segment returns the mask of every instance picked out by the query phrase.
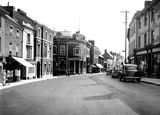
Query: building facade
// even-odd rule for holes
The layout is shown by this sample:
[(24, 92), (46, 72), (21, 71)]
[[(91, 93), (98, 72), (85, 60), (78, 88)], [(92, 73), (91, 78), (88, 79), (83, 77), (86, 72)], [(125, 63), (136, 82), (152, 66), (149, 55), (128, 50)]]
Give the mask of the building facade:
[(139, 65), (138, 66), (138, 69), (144, 73), (149, 77), (155, 77), (159, 78), (160, 76), (160, 72), (159, 74), (160, 68), (160, 2), (159, 0), (155, 0), (153, 1), (145, 1), (145, 6), (135, 17), (137, 25), (136, 32), (136, 49), (135, 47), (134, 52), (135, 64)]
[(23, 76), (23, 69), (20, 63), (17, 62), (17, 58), (23, 59), (22, 56), (23, 53), (21, 49), (23, 48), (22, 42), (23, 40), (23, 26), (18, 23), (18, 21), (11, 17), (11, 15), (9, 11), (8, 14), (5, 14), (5, 18), (2, 19), (3, 22), (2, 27), (2, 40), (3, 46), (2, 44), (3, 54), (3, 69), (7, 71), (6, 72), (10, 81), (16, 81), (22, 78)]
[(54, 31), (50, 29), (44, 25), (42, 27), (42, 37), (41, 52), (41, 63), (42, 73), (42, 77), (52, 76), (53, 74), (53, 45)]
[[(53, 63), (54, 74), (56, 75), (60, 75), (65, 74), (65, 70), (69, 70), (70, 72), (70, 74), (83, 74), (89, 72), (90, 65), (90, 45), (92, 45), (85, 40), (85, 36), (82, 35), (78, 32), (72, 35), (70, 34), (64, 34), (64, 32), (60, 31), (62, 32), (57, 32), (56, 36), (54, 40), (53, 57), (54, 58)], [(70, 33), (69, 30), (68, 33)]]

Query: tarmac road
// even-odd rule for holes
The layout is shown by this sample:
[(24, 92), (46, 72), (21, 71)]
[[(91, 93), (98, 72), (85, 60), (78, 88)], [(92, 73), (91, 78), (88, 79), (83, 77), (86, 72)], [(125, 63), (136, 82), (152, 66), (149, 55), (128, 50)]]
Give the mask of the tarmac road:
[(160, 90), (159, 86), (155, 86), (147, 84), (142, 83), (126, 82), (119, 82), (119, 80), (111, 77), (104, 74), (99, 74), (95, 75), (80, 75), (47, 80), (21, 85), (6, 89), (0, 91), (0, 115), (139, 115), (159, 115), (160, 113), (159, 104), (160, 106)]

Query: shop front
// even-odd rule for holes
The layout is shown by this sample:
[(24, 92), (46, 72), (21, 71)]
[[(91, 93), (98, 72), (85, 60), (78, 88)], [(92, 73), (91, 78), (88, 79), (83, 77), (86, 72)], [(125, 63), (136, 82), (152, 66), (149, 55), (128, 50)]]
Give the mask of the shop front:
[(35, 70), (34, 66), (25, 60), (25, 59), (17, 57), (12, 56), (8, 56), (10, 57), (7, 57), (7, 64), (6, 68), (8, 77), (10, 81), (19, 81), (21, 79), (31, 79), (35, 77), (35, 73), (34, 69)]

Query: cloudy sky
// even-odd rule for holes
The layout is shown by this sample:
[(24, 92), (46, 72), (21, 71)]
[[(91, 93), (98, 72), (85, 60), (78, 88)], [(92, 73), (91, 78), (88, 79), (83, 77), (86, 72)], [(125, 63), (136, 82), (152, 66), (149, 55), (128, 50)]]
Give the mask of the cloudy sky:
[(123, 23), (125, 20), (125, 13), (121, 13), (121, 11), (130, 11), (130, 13), (128, 13), (128, 25), (132, 18), (132, 17), (137, 10), (141, 10), (144, 8), (144, 4), (145, 0), (9, 0), (0, 0), (0, 5), (5, 6), (7, 5), (7, 2), (9, 2), (10, 6), (15, 6), (16, 9), (21, 9), (27, 13), (27, 16), (34, 20), (37, 20), (38, 22), (43, 24), (52, 29), (54, 28), (57, 31), (61, 31), (66, 30), (70, 31), (74, 33), (80, 29), (81, 34), (85, 35), (87, 40), (95, 40), (95, 44), (100, 50), (102, 54), (104, 53), (104, 49), (108, 49), (106, 50), (109, 51), (119, 52), (123, 54), (122, 52), (125, 48), (125, 24)]

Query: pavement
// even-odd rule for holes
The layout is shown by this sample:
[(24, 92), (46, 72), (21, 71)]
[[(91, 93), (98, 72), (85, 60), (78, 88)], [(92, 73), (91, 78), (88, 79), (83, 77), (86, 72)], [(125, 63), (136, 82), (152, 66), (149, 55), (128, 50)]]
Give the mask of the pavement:
[[(58, 76), (60, 77), (56, 76), (51, 76), (49, 77), (42, 78), (32, 79), (26, 80), (22, 80), (15, 82), (8, 83), (4, 86), (3, 87), (1, 82), (0, 85), (0, 90), (12, 87), (25, 84), (28, 83), (36, 82), (46, 80), (58, 78), (65, 77), (67, 76)], [(160, 79), (152, 78), (143, 78), (142, 77), (141, 82), (155, 85), (160, 86)], [(90, 75), (94, 75), (92, 74), (87, 74)], [(100, 73), (95, 73), (98, 74)], [(75, 75), (70, 75), (73, 76)]]
[(145, 77), (141, 79), (141, 83), (142, 82), (155, 85), (160, 86), (160, 79), (154, 78), (145, 78)]

